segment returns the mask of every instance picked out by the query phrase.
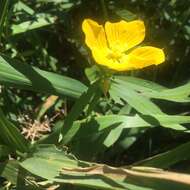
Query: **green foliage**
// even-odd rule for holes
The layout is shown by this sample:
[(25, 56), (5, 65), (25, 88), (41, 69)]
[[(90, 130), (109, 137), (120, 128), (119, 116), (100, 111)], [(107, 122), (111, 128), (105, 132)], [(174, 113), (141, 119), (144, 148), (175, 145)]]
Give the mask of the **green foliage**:
[(7, 120), (3, 114), (3, 113), (0, 109), (0, 116), (1, 114), (0, 123), (1, 128), (0, 126), (1, 133), (0, 138), (1, 138), (3, 143), (8, 146), (12, 149), (14, 150), (18, 150), (22, 152), (27, 152), (28, 150), (27, 143), (23, 136), (20, 133), (16, 127), (8, 120)]
[[(188, 18), (190, 14), (189, 3), (185, 0), (178, 1), (174, 0), (167, 1), (161, 0), (152, 1), (140, 0), (97, 0), (93, 1), (81, 0), (38, 0), (34, 1), (20, 0), (1, 0), (0, 5), (0, 83), (1, 87), (0, 106), (0, 189), (22, 189), (26, 190), (55, 189), (59, 190), (64, 189), (83, 190), (100, 189), (159, 190), (168, 189), (185, 190), (190, 188), (189, 147), (189, 126), (190, 122), (189, 105), (190, 101), (189, 62), (189, 46), (190, 34)], [(146, 29), (146, 37), (144, 44), (148, 42), (163, 49), (167, 57), (166, 62), (156, 67), (151, 67), (136, 71), (116, 74), (97, 66), (85, 46), (81, 28), (81, 24), (84, 18), (92, 18), (102, 23), (107, 20), (116, 21), (123, 19), (130, 21), (136, 19), (141, 19), (145, 21)], [(164, 171), (166, 170), (174, 170), (179, 173)]]
[(0, 79), (1, 83), (6, 85), (9, 86), (19, 87), (19, 88), (32, 90), (63, 96), (67, 96), (77, 98), (86, 90), (86, 88), (83, 84), (76, 80), (66, 77), (54, 74), (54, 73), (44, 71), (30, 66), (25, 64), (19, 63), (17, 63), (3, 56), (0, 56), (1, 73)]
[[(87, 162), (83, 162), (76, 159), (73, 155), (62, 152), (57, 150), (53, 147), (41, 147), (34, 153), (32, 158), (27, 159), (20, 165), (32, 173), (38, 176), (43, 176), (43, 178), (49, 181), (54, 181), (58, 183), (68, 183), (75, 184), (89, 188), (90, 187), (101, 189), (108, 189), (112, 190), (116, 189), (120, 190), (124, 189), (139, 190), (148, 190), (153, 188), (157, 189), (161, 189), (167, 187), (173, 188), (176, 190), (184, 189), (185, 190), (189, 188), (187, 179), (182, 182), (176, 180), (173, 182), (165, 181), (163, 178), (170, 174), (170, 180), (175, 177), (176, 173), (165, 173), (165, 174), (158, 170), (144, 167), (135, 168), (115, 168), (100, 164), (96, 164)], [(150, 179), (149, 174), (156, 172), (161, 175), (160, 176), (162, 180), (157, 179), (155, 173)], [(182, 174), (178, 177), (184, 177)]]

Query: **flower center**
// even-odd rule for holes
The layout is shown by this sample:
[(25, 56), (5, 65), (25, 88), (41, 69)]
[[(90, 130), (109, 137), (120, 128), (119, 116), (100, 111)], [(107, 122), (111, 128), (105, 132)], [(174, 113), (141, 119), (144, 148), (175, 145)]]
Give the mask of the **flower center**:
[(124, 54), (119, 51), (115, 50), (111, 50), (108, 54), (107, 57), (108, 59), (112, 59), (115, 63), (116, 62), (120, 63), (121, 58), (123, 55)]

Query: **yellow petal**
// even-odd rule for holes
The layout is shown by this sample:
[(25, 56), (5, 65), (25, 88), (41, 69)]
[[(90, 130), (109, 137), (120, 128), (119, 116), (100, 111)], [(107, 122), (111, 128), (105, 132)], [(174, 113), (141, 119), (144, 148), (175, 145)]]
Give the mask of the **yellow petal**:
[(82, 24), (82, 29), (85, 34), (85, 41), (88, 47), (92, 50), (92, 49), (96, 48), (100, 49), (107, 48), (107, 43), (104, 29), (102, 25), (100, 25), (94, 21), (90, 19), (85, 19)]
[(109, 50), (100, 51), (96, 50), (92, 51), (92, 54), (96, 62), (101, 65), (113, 70), (118, 71), (126, 71), (130, 70), (139, 69), (152, 65), (157, 65), (165, 61), (165, 56), (163, 50), (158, 48), (149, 46), (144, 46), (146, 47), (141, 47), (137, 48), (130, 53), (128, 55), (123, 53), (122, 57), (117, 61), (111, 58), (109, 58)]
[(146, 67), (155, 64), (153, 65), (157, 65), (165, 61), (165, 56), (163, 50), (155, 47), (149, 46), (143, 46), (145, 47), (141, 47), (137, 48), (128, 54), (128, 60), (127, 58), (128, 66), (129, 68), (134, 69), (138, 69)]
[(143, 21), (137, 20), (129, 22), (123, 21), (122, 19), (122, 21), (114, 23), (106, 22), (105, 27), (106, 34), (109, 45), (111, 49), (124, 52), (133, 47), (137, 45), (143, 41), (145, 36), (145, 27)]

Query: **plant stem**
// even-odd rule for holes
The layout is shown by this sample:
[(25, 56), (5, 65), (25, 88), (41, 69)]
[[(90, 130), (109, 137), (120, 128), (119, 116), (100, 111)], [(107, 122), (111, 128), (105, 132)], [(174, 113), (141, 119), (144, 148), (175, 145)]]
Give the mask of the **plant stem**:
[(0, 40), (1, 42), (1, 37), (3, 29), (3, 25), (6, 18), (6, 14), (8, 9), (9, 0), (3, 0), (5, 1), (1, 2), (0, 15)]
[(108, 14), (106, 6), (105, 0), (100, 0), (103, 13), (104, 16), (104, 20), (108, 20)]

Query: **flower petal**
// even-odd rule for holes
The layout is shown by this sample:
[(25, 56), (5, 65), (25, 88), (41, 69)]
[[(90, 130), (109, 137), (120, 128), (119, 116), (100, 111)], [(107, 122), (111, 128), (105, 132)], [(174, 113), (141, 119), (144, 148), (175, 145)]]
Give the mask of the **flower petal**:
[(122, 19), (122, 21), (114, 23), (106, 22), (105, 27), (106, 34), (109, 45), (111, 49), (121, 51), (123, 52), (137, 45), (143, 41), (145, 36), (145, 27), (143, 21), (137, 20), (129, 22), (123, 21)]
[(82, 29), (85, 34), (85, 41), (88, 47), (92, 50), (94, 48), (98, 48), (100, 49), (107, 48), (107, 42), (104, 29), (102, 25), (100, 25), (96, 22), (90, 19), (85, 19), (82, 24)]
[(157, 65), (165, 61), (165, 56), (163, 50), (155, 47), (149, 46), (143, 46), (145, 47), (141, 47), (137, 48), (127, 55), (128, 54), (123, 54), (123, 55), (120, 60), (120, 62), (115, 61), (107, 56), (109, 53), (106, 49), (105, 51), (100, 51), (96, 50), (92, 51), (92, 54), (97, 64), (101, 65), (113, 70), (118, 71), (125, 71), (139, 69), (152, 65)]
[(155, 64), (153, 65), (157, 65), (165, 61), (165, 55), (162, 49), (156, 48), (157, 47), (147, 46), (143, 46), (145, 47), (141, 47), (137, 48), (128, 54), (128, 57), (127, 62), (129, 68), (134, 69), (138, 69), (146, 67)]

